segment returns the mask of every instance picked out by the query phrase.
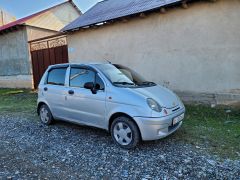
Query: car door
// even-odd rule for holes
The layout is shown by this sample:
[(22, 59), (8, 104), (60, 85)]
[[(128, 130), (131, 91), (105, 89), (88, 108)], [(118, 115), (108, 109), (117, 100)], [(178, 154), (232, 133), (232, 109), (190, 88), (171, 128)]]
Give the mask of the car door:
[[(104, 87), (104, 83), (97, 73), (97, 72), (92, 69), (89, 69), (85, 67), (71, 67), (69, 75), (69, 87), (68, 91), (67, 102), (69, 114), (72, 120), (85, 124), (98, 127), (105, 127), (106, 125), (104, 124), (106, 103), (106, 93)], [(95, 94), (91, 90), (84, 88), (84, 84), (88, 82), (93, 82), (97, 89)]]
[(67, 89), (67, 88), (65, 85), (65, 78), (67, 67), (62, 67), (60, 68), (54, 68), (49, 70), (46, 82), (43, 87), (43, 94), (46, 100), (50, 107), (52, 113), (55, 118), (64, 118), (66, 113), (65, 102), (65, 93)]

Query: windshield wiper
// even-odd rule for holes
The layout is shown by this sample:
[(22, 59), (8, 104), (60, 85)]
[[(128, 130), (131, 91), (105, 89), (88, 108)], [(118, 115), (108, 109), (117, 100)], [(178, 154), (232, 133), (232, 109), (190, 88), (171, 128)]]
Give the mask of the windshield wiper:
[(144, 81), (146, 82), (142, 82), (137, 85), (156, 85), (156, 83), (148, 81)]
[(113, 84), (127, 85), (136, 85), (134, 83), (124, 82), (113, 82)]

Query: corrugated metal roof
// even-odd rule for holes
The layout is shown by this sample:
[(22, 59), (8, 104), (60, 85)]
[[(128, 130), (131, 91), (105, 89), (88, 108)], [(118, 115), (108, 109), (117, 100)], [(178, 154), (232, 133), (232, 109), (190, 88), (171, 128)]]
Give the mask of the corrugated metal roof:
[(104, 22), (109, 20), (113, 20), (118, 18), (127, 16), (152, 10), (181, 1), (182, 0), (106, 0), (98, 3), (85, 13), (77, 19), (68, 25), (64, 27), (61, 31), (68, 31), (79, 28)]
[(64, 2), (49, 8), (42, 11), (38, 12), (26, 17), (19, 19), (15, 21), (2, 26), (0, 26), (0, 31), (2, 31), (7, 29), (18, 25), (22, 25), (27, 21), (46, 12), (52, 9), (62, 5), (66, 3), (70, 2), (74, 7), (75, 8), (80, 12), (80, 11), (77, 7), (72, 1), (73, 0), (69, 0), (69, 1)]

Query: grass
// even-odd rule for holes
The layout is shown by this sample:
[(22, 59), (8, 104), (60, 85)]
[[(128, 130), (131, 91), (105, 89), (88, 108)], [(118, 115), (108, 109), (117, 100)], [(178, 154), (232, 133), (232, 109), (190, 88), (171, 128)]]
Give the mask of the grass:
[(36, 110), (36, 100), (37, 94), (30, 90), (14, 89), (0, 89), (0, 112), (15, 112), (28, 113), (32, 112), (31, 113)]
[(233, 159), (240, 159), (240, 109), (235, 109), (228, 107), (221, 107), (211, 108), (206, 106), (200, 105), (195, 106), (193, 105), (185, 106), (187, 110), (183, 126), (173, 137), (179, 139), (179, 141), (183, 141), (191, 144), (199, 148), (205, 149), (213, 154), (218, 155), (224, 159), (228, 158)]
[(6, 95), (17, 94), (25, 92), (24, 91), (20, 89), (0, 89), (0, 95)]
[[(238, 159), (240, 158), (240, 109), (235, 109), (228, 107), (219, 107), (213, 108), (201, 105), (189, 105), (185, 107), (187, 110), (183, 126), (171, 137), (178, 141), (193, 145), (198, 148), (205, 149), (209, 152), (217, 155), (223, 158)], [(0, 112), (10, 112), (14, 113), (19, 112), (32, 114), (36, 112), (36, 102), (37, 94), (29, 90), (13, 89), (0, 89)]]

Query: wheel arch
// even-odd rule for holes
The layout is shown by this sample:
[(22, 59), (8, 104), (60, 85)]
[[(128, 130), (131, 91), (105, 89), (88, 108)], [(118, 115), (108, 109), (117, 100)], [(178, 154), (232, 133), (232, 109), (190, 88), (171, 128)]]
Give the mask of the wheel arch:
[(39, 111), (41, 106), (44, 105), (48, 106), (49, 110), (50, 108), (51, 113), (52, 111), (49, 105), (47, 105), (49, 104), (43, 101), (39, 101), (37, 105), (37, 112), (39, 116)]
[(116, 119), (118, 117), (124, 116), (125, 117), (129, 118), (136, 126), (137, 127), (140, 134), (140, 137), (142, 141), (142, 137), (140, 129), (136, 121), (129, 115), (125, 113), (121, 112), (117, 112), (113, 114), (112, 114), (110, 118), (109, 119), (108, 128), (108, 132), (111, 132), (111, 126), (115, 118)]
[(37, 106), (37, 113), (39, 116), (39, 111), (41, 106), (44, 105), (45, 105), (47, 104), (43, 102), (39, 102)]

